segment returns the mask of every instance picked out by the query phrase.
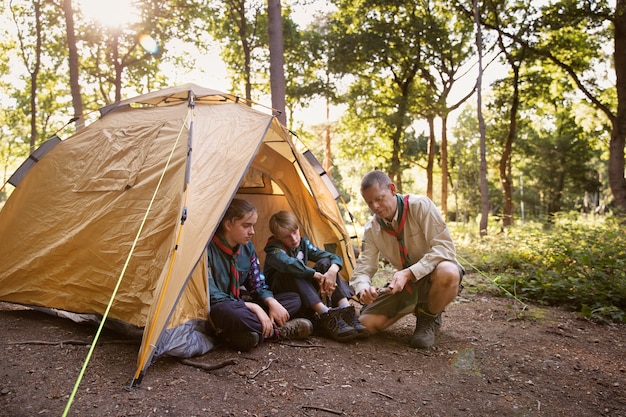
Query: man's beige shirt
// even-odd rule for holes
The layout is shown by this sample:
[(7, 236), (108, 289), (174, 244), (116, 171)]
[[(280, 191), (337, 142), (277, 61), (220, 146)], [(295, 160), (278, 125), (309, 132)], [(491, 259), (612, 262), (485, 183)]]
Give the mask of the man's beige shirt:
[[(427, 197), (410, 194), (407, 218), (404, 230), (404, 241), (409, 253), (409, 258), (413, 264), (408, 266), (417, 281), (432, 272), (441, 261), (447, 260), (457, 263), (455, 248), (452, 238), (444, 220), (434, 203)], [(357, 259), (350, 283), (356, 294), (371, 285), (371, 279), (379, 268), (379, 260), (381, 256), (388, 260), (396, 271), (403, 269), (397, 238), (384, 231), (374, 216), (366, 223), (362, 245), (362, 250)], [(394, 221), (394, 226), (398, 223)]]

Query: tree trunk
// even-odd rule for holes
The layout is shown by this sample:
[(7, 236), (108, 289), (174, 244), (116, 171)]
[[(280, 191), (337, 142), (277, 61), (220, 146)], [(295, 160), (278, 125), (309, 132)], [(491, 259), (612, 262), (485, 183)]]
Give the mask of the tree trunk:
[(447, 210), (448, 188), (448, 167), (447, 144), (447, 116), (443, 115), (441, 118), (442, 124), (442, 134), (440, 154), (442, 174), (441, 175), (441, 205), (440, 210), (445, 219), (447, 219), (447, 215), (448, 209)]
[[(31, 154), (36, 148), (38, 135), (37, 132), (37, 102), (38, 76), (40, 71), (41, 65), (42, 37), (41, 10), (41, 3), (37, 0), (33, 2), (35, 17), (36, 45), (35, 56), (35, 60), (33, 67), (30, 71), (30, 77), (31, 81), (30, 86), (30, 110), (31, 114), (30, 127), (31, 130), (29, 144)], [(23, 51), (24, 62), (28, 69), (29, 65), (26, 51)]]
[(325, 148), (323, 162), (323, 167), (326, 172), (330, 174), (332, 167), (332, 159), (331, 136), (330, 109), (330, 101), (327, 96), (326, 101), (326, 125), (324, 130), (325, 134), (325, 140), (324, 138)]
[(74, 22), (74, 16), (72, 6), (72, 0), (63, 0), (62, 5), (66, 24), (68, 48), (69, 70), (70, 86), (74, 111), (74, 115), (76, 119), (76, 129), (79, 130), (84, 127), (84, 121), (81, 117), (83, 113), (83, 106), (79, 78), (79, 61), (77, 49)]
[(403, 193), (402, 177), (402, 173), (400, 161), (401, 145), (401, 141), (406, 127), (405, 124), (408, 108), (408, 88), (405, 86), (409, 84), (407, 83), (401, 86), (402, 90), (402, 94), (398, 108), (394, 118), (395, 122), (394, 133), (392, 138), (393, 142), (391, 165), (389, 175), (392, 180), (395, 184), (399, 193)]
[(284, 51), (282, 25), (281, 8), (280, 0), (268, 0), (268, 30), (269, 44), (270, 66), (270, 82), (272, 107), (279, 112), (277, 117), (281, 124), (286, 125), (285, 99), (286, 91), (284, 71)]
[(614, 202), (617, 208), (622, 214), (626, 213), (626, 179), (624, 173), (625, 163), (624, 150), (625, 152), (626, 124), (626, 0), (617, 0), (614, 18), (614, 40), (615, 44), (614, 51), (614, 61), (616, 76), (616, 84), (618, 103), (617, 114), (613, 123), (611, 137), (609, 147), (610, 151), (608, 168), (609, 184), (614, 198)]
[(476, 26), (476, 38), (478, 54), (478, 67), (477, 90), (477, 114), (479, 123), (480, 139), (480, 180), (481, 202), (481, 216), (479, 228), (480, 236), (486, 236), (488, 232), (487, 228), (488, 224), (489, 204), (487, 178), (486, 145), (485, 123), (482, 113), (482, 77), (483, 73), (482, 58), (482, 36), (480, 22), (480, 15), (477, 0), (473, 0), (474, 17)]
[(246, 16), (246, 5), (245, 0), (235, 0), (231, 1), (227, 1), (226, 3), (236, 23), (239, 39), (241, 43), (243, 54), (243, 62), (245, 97), (248, 102), (252, 101), (251, 93), (252, 89), (251, 76), (252, 48), (248, 40), (248, 22)]
[(511, 106), (509, 120), (509, 128), (500, 160), (499, 167), (499, 173), (502, 189), (504, 202), (502, 223), (503, 227), (508, 227), (514, 225), (514, 213), (512, 193), (511, 163), (512, 145), (516, 134), (517, 120), (517, 114), (519, 106), (519, 65), (511, 64), (514, 75), (513, 80), (513, 85), (514, 91)]
[(122, 79), (122, 75), (123, 67), (120, 61), (119, 52), (119, 42), (120, 30), (116, 28), (111, 29), (113, 38), (112, 43), (112, 49), (114, 69), (115, 71), (114, 77), (115, 97), (114, 101), (117, 102), (121, 101)]
[(427, 185), (426, 194), (428, 198), (433, 199), (433, 172), (434, 162), (436, 151), (436, 142), (434, 128), (434, 117), (428, 115), (427, 121), (429, 128), (429, 140), (428, 157), (426, 170), (427, 180)]

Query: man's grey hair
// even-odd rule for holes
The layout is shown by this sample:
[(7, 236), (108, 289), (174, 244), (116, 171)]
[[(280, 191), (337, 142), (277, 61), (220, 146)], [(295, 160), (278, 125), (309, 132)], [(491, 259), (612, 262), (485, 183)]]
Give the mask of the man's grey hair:
[(382, 171), (378, 170), (374, 170), (369, 172), (362, 178), (361, 185), (361, 192), (371, 187), (377, 183), (381, 189), (385, 188), (392, 183), (391, 179), (387, 174)]

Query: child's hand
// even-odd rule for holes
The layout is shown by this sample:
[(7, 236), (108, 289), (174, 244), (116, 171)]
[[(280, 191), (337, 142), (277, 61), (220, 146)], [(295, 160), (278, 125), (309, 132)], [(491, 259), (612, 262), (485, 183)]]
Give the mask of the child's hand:
[(271, 318), (266, 313), (261, 306), (255, 303), (251, 302), (246, 302), (245, 304), (251, 311), (255, 313), (260, 322), (262, 326), (262, 330), (264, 338), (268, 338), (272, 336), (274, 327)]

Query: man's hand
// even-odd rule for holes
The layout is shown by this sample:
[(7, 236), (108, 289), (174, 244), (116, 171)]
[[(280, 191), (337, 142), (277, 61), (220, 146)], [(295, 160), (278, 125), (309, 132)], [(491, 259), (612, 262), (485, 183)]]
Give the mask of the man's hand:
[(412, 280), (413, 280), (414, 275), (408, 268), (395, 272), (390, 283), (389, 287), (392, 293), (396, 293), (401, 292), (404, 288), (406, 284)]
[(377, 297), (378, 296), (377, 289), (377, 288), (373, 286), (369, 286), (369, 287), (363, 290), (359, 293), (359, 299), (361, 303), (365, 304), (369, 304), (374, 301)]

